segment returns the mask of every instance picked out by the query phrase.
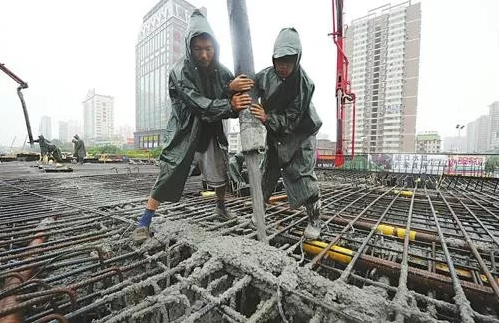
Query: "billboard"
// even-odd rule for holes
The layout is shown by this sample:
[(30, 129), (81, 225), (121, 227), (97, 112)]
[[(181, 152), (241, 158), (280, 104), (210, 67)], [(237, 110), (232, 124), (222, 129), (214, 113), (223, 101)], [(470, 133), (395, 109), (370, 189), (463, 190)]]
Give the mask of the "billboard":
[[(345, 160), (343, 167), (341, 168), (345, 169), (371, 171), (382, 171), (402, 173), (438, 175), (447, 174), (469, 176), (486, 176), (488, 155), (457, 155), (435, 154), (409, 154), (411, 153), (391, 154), (378, 153), (376, 154), (370, 154), (358, 155), (353, 158), (349, 156), (344, 156)], [(326, 168), (335, 168), (335, 155), (317, 155), (317, 167)]]

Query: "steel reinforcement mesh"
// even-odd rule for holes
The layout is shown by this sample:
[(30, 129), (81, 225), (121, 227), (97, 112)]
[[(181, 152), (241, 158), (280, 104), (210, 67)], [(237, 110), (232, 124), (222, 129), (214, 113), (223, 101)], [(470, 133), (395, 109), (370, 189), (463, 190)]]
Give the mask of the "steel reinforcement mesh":
[(9, 166), (9, 174), (28, 170), (31, 174), (0, 181), (0, 319), (33, 322), (59, 321), (134, 322), (362, 322), (371, 321), (430, 322), (439, 320), (454, 322), (498, 322), (498, 179), (375, 173), (350, 171), (320, 171), (322, 202), (322, 234), (318, 240), (307, 241), (302, 238), (308, 217), (303, 209), (290, 209), (283, 191), (274, 195), (266, 208), (267, 244), (256, 240), (256, 232), (251, 222), (251, 199), (227, 195), (227, 206), (237, 215), (233, 220), (222, 221), (214, 213), (215, 197), (211, 194), (200, 195), (201, 180), (195, 176), (188, 181), (181, 202), (161, 204), (152, 224), (153, 237), (139, 247), (132, 242), (131, 235), (156, 177), (154, 168), (114, 169), (109, 165), (104, 172), (95, 165), (83, 172), (64, 174), (41, 174), (22, 165)]

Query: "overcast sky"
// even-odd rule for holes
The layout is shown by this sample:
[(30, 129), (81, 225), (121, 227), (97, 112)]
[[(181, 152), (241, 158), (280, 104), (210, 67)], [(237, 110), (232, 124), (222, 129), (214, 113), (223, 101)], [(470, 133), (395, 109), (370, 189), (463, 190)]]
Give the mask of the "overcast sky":
[[(33, 132), (37, 135), (41, 116), (47, 115), (52, 118), (53, 137), (57, 137), (57, 121), (83, 118), (82, 102), (88, 90), (95, 87), (98, 93), (115, 96), (115, 128), (127, 124), (135, 126), (135, 46), (143, 17), (158, 1), (154, 0), (76, 0), (72, 1), (54, 0), (2, 1), (2, 16), (0, 20), (0, 61), (30, 85), (24, 92), (31, 120)], [(460, 1), (448, 0), (421, 0), (422, 19), (417, 131), (437, 130), (444, 136), (456, 135), (455, 124), (469, 122), (487, 112), (489, 103), (499, 99), (499, 0)], [(327, 34), (332, 31), (331, 1), (275, 0), (247, 0), (250, 21), (256, 71), (270, 65), (274, 40), (281, 28), (294, 26), (302, 38), (303, 52), (302, 66), (317, 85), (313, 101), (324, 123), (321, 132), (335, 140), (334, 78), (336, 53), (334, 44)], [(21, 145), (26, 135), (24, 120), (20, 103), (16, 93), (17, 84), (0, 71), (0, 145), (10, 145), (16, 135), (15, 147)], [(226, 0), (191, 0), (195, 6), (205, 6), (208, 10), (208, 18), (221, 45), (221, 62), (233, 69)], [(345, 0), (345, 23), (365, 15), (369, 10), (389, 2), (384, 0)]]

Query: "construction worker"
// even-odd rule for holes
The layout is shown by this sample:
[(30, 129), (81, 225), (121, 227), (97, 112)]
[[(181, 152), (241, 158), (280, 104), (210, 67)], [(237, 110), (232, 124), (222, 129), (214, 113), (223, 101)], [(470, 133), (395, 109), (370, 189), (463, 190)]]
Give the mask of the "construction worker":
[(62, 155), (60, 149), (49, 141), (50, 140), (45, 139), (43, 135), (39, 135), (37, 140), (34, 140), (34, 142), (39, 143), (41, 154), (41, 160), (43, 160), (47, 164), (48, 160), (52, 155), (52, 157), (56, 162), (62, 162)]
[(273, 66), (267, 68), (258, 73), (255, 78), (258, 95), (261, 103), (252, 104), (251, 113), (263, 123), (267, 131), (267, 149), (264, 159), (262, 185), (264, 200), (268, 200), (274, 190), (280, 174), (283, 178), (290, 206), (296, 208), (305, 205), (309, 218), (309, 222), (304, 234), (307, 239), (315, 239), (319, 237), (320, 233), (319, 213), (321, 204), (317, 179), (314, 170), (316, 158), (316, 135), (322, 124), (311, 101), (314, 90), (314, 85), (300, 65), (301, 54), (302, 50), (298, 32), (293, 28), (286, 28), (281, 30), (274, 44), (274, 50), (272, 58)]
[(234, 188), (234, 191), (238, 191), (241, 188), (246, 186), (247, 184), (242, 174), (243, 170), (244, 156), (242, 152), (238, 152), (229, 159), (229, 171), (230, 179), (233, 184)]
[(84, 159), (86, 156), (86, 149), (84, 141), (80, 138), (78, 134), (75, 134), (72, 140), (74, 144), (74, 155), (77, 159), (77, 162), (81, 165), (83, 165)]
[(169, 92), (172, 103), (172, 111), (166, 130), (166, 146), (160, 155), (160, 173), (154, 185), (144, 213), (139, 222), (139, 226), (133, 231), (133, 238), (138, 244), (149, 238), (149, 226), (155, 211), (163, 201), (178, 202), (195, 158), (208, 185), (215, 188), (217, 200), (214, 213), (224, 219), (232, 219), (232, 214), (225, 204), (225, 197), (227, 178), (227, 150), (228, 142), (223, 130), (222, 119), (237, 118), (239, 112), (251, 104), (250, 95), (238, 93), (250, 90), (254, 81), (241, 75), (235, 79), (230, 71), (218, 62), (219, 46), (205, 16), (199, 10), (195, 10), (191, 16), (186, 37), (186, 54), (172, 68), (169, 79)]

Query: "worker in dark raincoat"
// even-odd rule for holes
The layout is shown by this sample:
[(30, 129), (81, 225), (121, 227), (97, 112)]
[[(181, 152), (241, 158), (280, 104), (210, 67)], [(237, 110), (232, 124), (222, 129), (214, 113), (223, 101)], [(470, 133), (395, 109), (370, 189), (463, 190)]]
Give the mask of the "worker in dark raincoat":
[(230, 178), (234, 186), (235, 190), (237, 190), (247, 184), (242, 174), (243, 172), (243, 165), (245, 158), (243, 153), (242, 152), (238, 152), (229, 159), (229, 172)]
[(59, 148), (50, 142), (49, 140), (45, 139), (43, 135), (39, 135), (37, 140), (34, 140), (34, 142), (39, 143), (41, 154), (42, 161), (46, 155), (49, 159), (52, 155), (52, 157), (56, 162), (62, 162), (62, 154)]
[(216, 189), (217, 201), (214, 213), (225, 220), (233, 217), (224, 204), (227, 180), (227, 152), (228, 142), (223, 130), (222, 119), (237, 118), (239, 112), (251, 104), (250, 95), (240, 93), (249, 90), (253, 87), (253, 80), (243, 75), (235, 78), (230, 71), (218, 62), (219, 47), (206, 18), (199, 10), (195, 10), (191, 16), (186, 37), (186, 53), (172, 68), (169, 78), (169, 92), (172, 104), (172, 111), (166, 130), (166, 145), (160, 156), (160, 173), (154, 185), (144, 213), (139, 222), (139, 226), (134, 230), (133, 238), (138, 244), (149, 237), (149, 227), (153, 214), (162, 201), (178, 202), (194, 160), (198, 162), (202, 173), (208, 185)]
[(320, 233), (319, 213), (321, 205), (317, 178), (314, 172), (316, 158), (316, 135), (322, 124), (311, 101), (315, 86), (300, 65), (301, 54), (302, 50), (298, 32), (293, 28), (284, 28), (279, 34), (274, 44), (273, 61), (273, 66), (267, 68), (258, 73), (255, 78), (260, 104), (254, 103), (251, 108), (251, 113), (265, 125), (267, 132), (267, 148), (263, 165), (262, 188), (265, 201), (269, 200), (278, 180), (282, 175), (290, 206), (294, 208), (305, 205), (309, 218), (309, 222), (304, 234), (307, 239), (317, 239)]
[(74, 153), (73, 155), (77, 158), (77, 162), (82, 165), (86, 156), (86, 149), (84, 141), (80, 138), (78, 134), (75, 134), (72, 140), (74, 144)]

